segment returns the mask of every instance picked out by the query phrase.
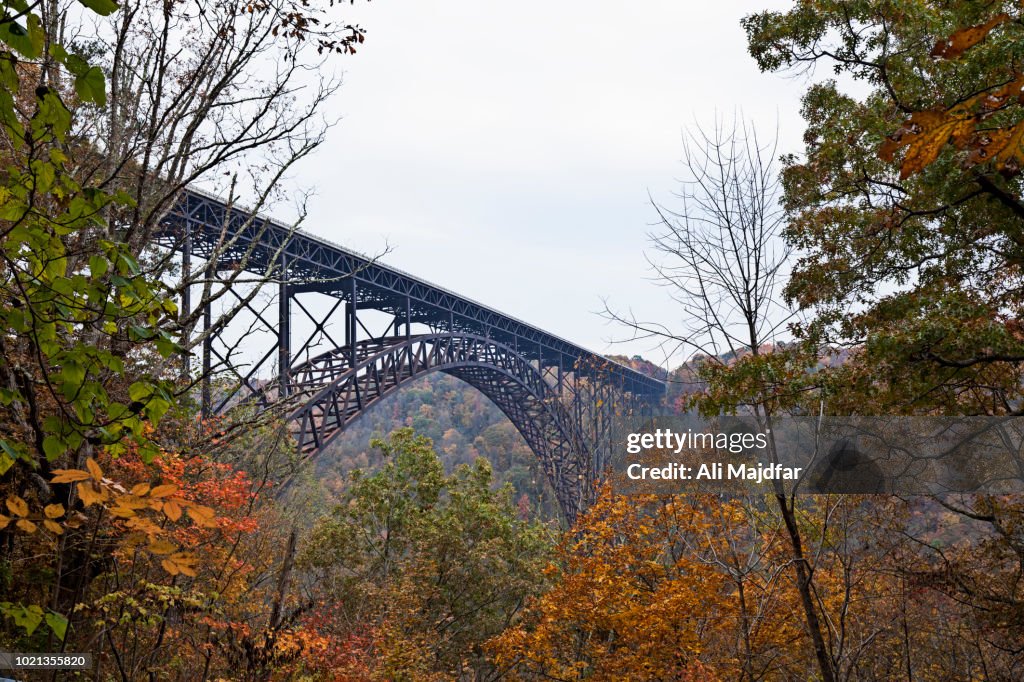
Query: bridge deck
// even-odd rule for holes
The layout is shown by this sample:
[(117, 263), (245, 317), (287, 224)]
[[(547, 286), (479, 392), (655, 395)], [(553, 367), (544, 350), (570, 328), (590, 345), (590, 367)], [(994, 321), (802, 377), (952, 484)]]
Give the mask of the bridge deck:
[(598, 375), (631, 393), (655, 398), (664, 394), (666, 384), (499, 311), (306, 232), (288, 227), (270, 218), (252, 214), (241, 208), (229, 208), (222, 200), (195, 190), (186, 190), (167, 217), (159, 240), (168, 247), (185, 250), (206, 261), (219, 250), (218, 267), (224, 269), (246, 264), (244, 269), (261, 274), (274, 266), (276, 278), (285, 279), (294, 294), (313, 291), (345, 300), (361, 309), (381, 310), (431, 327), (485, 336), (514, 348), (525, 358), (546, 367), (560, 367), (579, 376)]

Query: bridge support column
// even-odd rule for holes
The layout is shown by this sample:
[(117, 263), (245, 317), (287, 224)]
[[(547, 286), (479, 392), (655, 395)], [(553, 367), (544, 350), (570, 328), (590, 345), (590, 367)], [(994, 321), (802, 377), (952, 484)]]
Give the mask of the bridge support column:
[(280, 397), (286, 397), (289, 392), (289, 388), (291, 360), (291, 327), (290, 323), (291, 303), (291, 291), (288, 284), (286, 255), (282, 254), (279, 277), (278, 308), (278, 374)]
[[(192, 246), (191, 231), (191, 220), (185, 220), (184, 235), (182, 243), (182, 280), (183, 288), (181, 294), (181, 301), (179, 315), (179, 320), (187, 320), (191, 312), (191, 285), (190, 287)], [(188, 348), (190, 339), (189, 328), (187, 323), (181, 330), (180, 343), (185, 349), (182, 353), (181, 362), (181, 379), (187, 383), (190, 378), (191, 363), (190, 352)]]
[(404, 314), (405, 312), (405, 331), (404, 335), (407, 340), (411, 337), (411, 326), (412, 322), (411, 313), (411, 301), (410, 296), (406, 295)]
[(346, 302), (344, 311), (345, 315), (345, 342), (349, 349), (349, 359), (351, 368), (357, 366), (357, 335), (358, 319), (357, 288), (355, 279), (353, 277), (350, 281), (349, 298)]
[[(210, 332), (212, 325), (212, 314), (210, 301), (208, 296), (204, 296), (203, 306), (204, 336), (202, 347), (201, 405), (201, 414), (204, 419), (211, 416), (212, 404), (211, 378), (212, 368), (212, 348), (213, 336)], [(206, 276), (207, 281), (211, 281), (215, 275), (215, 266), (212, 262), (207, 265)]]

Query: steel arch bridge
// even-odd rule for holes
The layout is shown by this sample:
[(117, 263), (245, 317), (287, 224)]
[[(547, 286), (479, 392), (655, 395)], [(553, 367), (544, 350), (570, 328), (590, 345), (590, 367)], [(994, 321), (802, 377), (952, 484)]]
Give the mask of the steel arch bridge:
[[(491, 308), (339, 246), (193, 190), (186, 190), (162, 223), (158, 244), (180, 251), (184, 278), (201, 267), (207, 283), (221, 282), (224, 296), (235, 302), (233, 313), (242, 311), (272, 334), (273, 344), (257, 362), (239, 363), (237, 350), (224, 340), (230, 320), (215, 319), (208, 295), (203, 297), (202, 408), (205, 414), (221, 412), (243, 400), (265, 409), (287, 403), (286, 420), (302, 454), (313, 457), (342, 433), (347, 426), (386, 397), (431, 371), (453, 375), (482, 392), (507, 416), (537, 456), (566, 518), (571, 522), (591, 498), (596, 480), (609, 461), (612, 420), (652, 408), (664, 394), (665, 384)], [(234, 284), (241, 270), (274, 283), (276, 316), (254, 305)], [(312, 331), (302, 344), (294, 344), (293, 316), (299, 315)], [(218, 373), (232, 376), (231, 389), (214, 391), (209, 378)], [(191, 312), (191, 287), (184, 289), (182, 313)], [(344, 332), (333, 339), (330, 325), (340, 322)], [(372, 332), (370, 317), (387, 326)], [(320, 306), (309, 304), (309, 295), (321, 297)], [(260, 375), (274, 364), (272, 380)]]

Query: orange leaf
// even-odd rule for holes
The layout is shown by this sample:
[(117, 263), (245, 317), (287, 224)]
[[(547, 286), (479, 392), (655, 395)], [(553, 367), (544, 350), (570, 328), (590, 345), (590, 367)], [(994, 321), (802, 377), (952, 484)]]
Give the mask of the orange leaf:
[(58, 503), (59, 504), (53, 504), (47, 505), (44, 509), (44, 513), (47, 519), (56, 519), (63, 515), (65, 511), (63, 505)]
[(177, 565), (168, 559), (161, 560), (162, 567), (171, 575), (176, 575), (180, 572)]
[(6, 504), (9, 510), (16, 516), (24, 517), (29, 515), (29, 509), (27, 504), (24, 499), (16, 495), (9, 495), (6, 501)]
[(188, 514), (197, 525), (208, 527), (214, 525), (215, 513), (215, 509), (201, 505), (191, 505), (187, 510)]
[(46, 529), (55, 534), (59, 535), (63, 533), (61, 525), (54, 521), (49, 519), (47, 519), (42, 522)]
[(98, 486), (91, 481), (85, 481), (77, 484), (77, 488), (78, 494), (85, 506), (89, 506), (96, 503), (100, 503), (108, 499), (109, 495), (106, 489)]
[(177, 567), (182, 574), (193, 577), (197, 576), (194, 566), (198, 561), (196, 557), (190, 554), (184, 553), (177, 553), (168, 558), (174, 562)]
[(135, 511), (128, 506), (124, 505), (122, 500), (118, 500), (116, 504), (112, 506), (109, 510), (114, 516), (121, 518), (131, 518), (135, 516)]
[(178, 486), (170, 484), (163, 484), (152, 488), (150, 491), (150, 497), (155, 498), (167, 497), (177, 492)]
[(163, 513), (172, 521), (177, 521), (181, 518), (182, 512), (181, 506), (173, 499), (170, 499), (165, 502), (163, 506)]
[(1019, 164), (1024, 154), (1024, 120), (1012, 128), (1007, 131), (998, 149), (990, 147), (989, 152), (994, 154), (996, 169), (1002, 169), (1009, 163), (1015, 161)]
[(88, 458), (86, 462), (86, 467), (90, 475), (97, 483), (101, 481), (103, 477), (103, 471), (99, 466), (92, 458)]
[(136, 516), (129, 519), (125, 524), (132, 529), (144, 533), (149, 536), (154, 536), (160, 533), (160, 528), (150, 520), (146, 518), (138, 516)]
[(4, 529), (12, 521), (11, 517), (0, 514), (0, 530)]
[(916, 124), (920, 120), (921, 132), (909, 137), (909, 147), (903, 160), (900, 173), (901, 180), (922, 170), (928, 165), (935, 161), (946, 143), (952, 138), (959, 139), (973, 130), (974, 122), (971, 118), (954, 117), (946, 113), (940, 114), (941, 118), (936, 119), (933, 112), (916, 112), (912, 118)]
[(166, 540), (153, 540), (148, 546), (148, 548), (151, 553), (161, 555), (170, 554), (177, 549), (174, 544)]
[(955, 59), (969, 49), (983, 40), (996, 26), (1010, 20), (1010, 16), (1005, 13), (1000, 13), (985, 23), (961, 29), (955, 32), (946, 39), (938, 41), (931, 52), (931, 56), (948, 59)]
[(59, 469), (54, 471), (54, 476), (51, 480), (52, 483), (68, 483), (86, 480), (90, 478), (90, 474), (85, 471), (77, 469)]
[(16, 523), (17, 527), (28, 533), (34, 533), (37, 529), (36, 524), (26, 519), (19, 519)]
[(143, 483), (134, 485), (131, 489), (132, 494), (140, 497), (145, 496), (150, 490), (150, 485)]

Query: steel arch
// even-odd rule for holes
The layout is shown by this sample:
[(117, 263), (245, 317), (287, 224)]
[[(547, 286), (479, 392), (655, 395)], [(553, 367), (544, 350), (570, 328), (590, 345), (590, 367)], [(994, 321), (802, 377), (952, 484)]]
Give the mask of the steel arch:
[[(358, 344), (353, 365), (351, 348), (341, 347), (293, 368), (289, 381), (289, 399), (303, 403), (287, 416), (301, 452), (310, 455), (323, 449), (368, 409), (410, 382), (431, 372), (440, 371), (459, 378), (483, 393), (507, 416), (538, 457), (566, 517), (572, 521), (584, 503), (592, 478), (590, 449), (576, 425), (570, 408), (563, 402), (557, 387), (549, 384), (539, 370), (512, 348), (491, 339), (471, 334), (441, 333), (375, 339)], [(262, 397), (271, 401), (275, 396), (268, 394)]]

